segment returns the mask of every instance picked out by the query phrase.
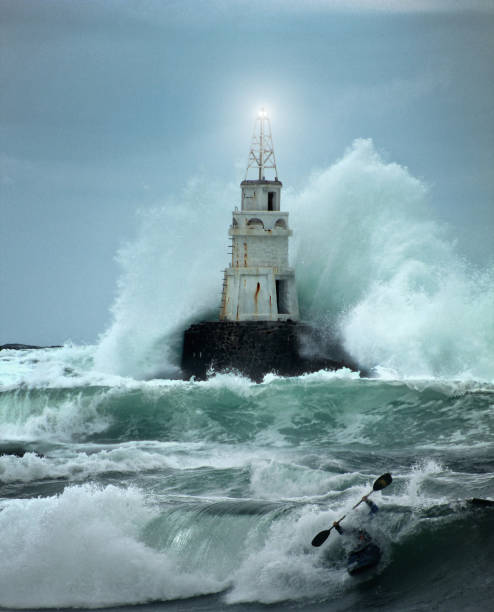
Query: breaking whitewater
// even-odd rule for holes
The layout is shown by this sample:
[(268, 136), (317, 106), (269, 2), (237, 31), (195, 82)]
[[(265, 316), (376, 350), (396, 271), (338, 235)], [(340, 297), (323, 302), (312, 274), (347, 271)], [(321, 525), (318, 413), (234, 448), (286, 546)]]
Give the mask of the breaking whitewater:
[[(338, 163), (312, 177), (305, 191), (286, 193), (281, 206), (290, 212), (295, 235), (294, 256), (302, 315), (337, 336), (354, 358), (375, 375), (367, 379), (345, 369), (285, 379), (270, 374), (258, 385), (234, 373), (214, 375), (205, 383), (179, 380), (180, 338), (189, 323), (214, 314), (227, 256), (221, 233), (226, 231), (239, 187), (192, 182), (179, 198), (142, 215), (139, 236), (119, 254), (123, 270), (111, 325), (95, 346), (67, 346), (57, 349), (0, 352), (0, 450), (18, 453), (0, 455), (0, 606), (9, 609), (128, 607), (140, 604), (143, 611), (294, 610), (489, 610), (494, 596), (494, 508), (469, 502), (473, 498), (494, 500), (494, 275), (492, 269), (475, 269), (457, 255), (452, 238), (431, 216), (426, 187), (401, 166), (383, 161), (369, 141), (357, 141)], [(334, 532), (320, 548), (311, 547), (312, 537), (345, 514), (344, 526), (364, 526), (384, 553), (378, 567), (356, 579), (347, 573), (345, 539)], [(393, 484), (372, 496), (380, 511), (370, 522), (366, 508), (350, 509), (385, 471), (393, 473)]]

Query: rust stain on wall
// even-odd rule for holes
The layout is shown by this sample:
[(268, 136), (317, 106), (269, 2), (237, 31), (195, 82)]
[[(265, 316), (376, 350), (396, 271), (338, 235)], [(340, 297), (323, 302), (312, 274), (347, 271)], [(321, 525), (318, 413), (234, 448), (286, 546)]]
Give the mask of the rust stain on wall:
[(256, 289), (254, 297), (255, 305), (255, 312), (257, 315), (258, 311), (258, 299), (260, 291), (260, 284), (258, 281), (257, 284)]

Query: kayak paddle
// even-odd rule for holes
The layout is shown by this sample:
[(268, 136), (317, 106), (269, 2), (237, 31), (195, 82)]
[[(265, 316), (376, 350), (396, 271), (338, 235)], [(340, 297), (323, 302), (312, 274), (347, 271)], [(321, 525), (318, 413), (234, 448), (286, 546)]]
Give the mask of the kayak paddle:
[(362, 498), (352, 509), (354, 509), (363, 502), (366, 497), (376, 491), (382, 490), (386, 487), (392, 482), (392, 478), (390, 473), (386, 473), (381, 476), (374, 482), (373, 486), (373, 490), (367, 495)]
[[(381, 476), (374, 482), (372, 491), (361, 499), (352, 509), (354, 509), (371, 494), (375, 491), (381, 490), (388, 486), (392, 481), (392, 477), (390, 473), (386, 473)], [(319, 547), (325, 542), (334, 526), (333, 524), (329, 529), (321, 531), (313, 538), (312, 543), (313, 547)], [(346, 514), (336, 522), (338, 523), (342, 521), (346, 516)]]

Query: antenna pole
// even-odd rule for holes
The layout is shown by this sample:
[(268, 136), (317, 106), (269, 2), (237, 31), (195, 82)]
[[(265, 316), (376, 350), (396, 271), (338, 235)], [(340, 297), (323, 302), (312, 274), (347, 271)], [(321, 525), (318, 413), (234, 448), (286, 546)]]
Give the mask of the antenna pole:
[(275, 178), (276, 181), (278, 175), (272, 138), (270, 120), (268, 115), (264, 108), (261, 108), (255, 122), (245, 179), (247, 180), (247, 176), (250, 168), (255, 168), (258, 172), (258, 181), (265, 180), (265, 170), (270, 169), (274, 170)]
[(259, 161), (259, 180), (262, 180), (263, 176), (263, 142), (264, 114), (264, 110), (262, 107), (261, 111), (259, 119), (258, 117), (259, 125), (259, 150), (260, 154)]

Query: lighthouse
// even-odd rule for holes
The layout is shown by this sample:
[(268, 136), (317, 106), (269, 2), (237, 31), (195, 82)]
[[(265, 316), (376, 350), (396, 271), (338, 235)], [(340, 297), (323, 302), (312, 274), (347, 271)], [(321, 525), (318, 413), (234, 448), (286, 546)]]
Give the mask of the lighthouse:
[(255, 121), (245, 178), (241, 183), (241, 206), (233, 211), (229, 235), (232, 242), (230, 266), (225, 270), (220, 313), (220, 321), (295, 321), (299, 319), (299, 312), (294, 270), (288, 264), (288, 241), (293, 232), (289, 229), (288, 212), (281, 211), (281, 194), (282, 184), (278, 176), (269, 116), (262, 108)]
[(240, 206), (235, 207), (228, 232), (231, 240), (231, 259), (224, 273), (219, 319), (194, 323), (184, 333), (181, 367), (184, 378), (204, 379), (213, 374), (221, 372), (236, 372), (262, 383), (265, 375), (271, 372), (283, 376), (294, 376), (323, 369), (357, 368), (334, 339), (329, 338), (320, 329), (300, 320), (294, 270), (289, 266), (288, 251), (291, 232), (287, 212), (281, 210), (281, 196), (282, 184), (279, 180), (269, 118), (262, 108), (255, 120), (245, 179), (241, 182)]

